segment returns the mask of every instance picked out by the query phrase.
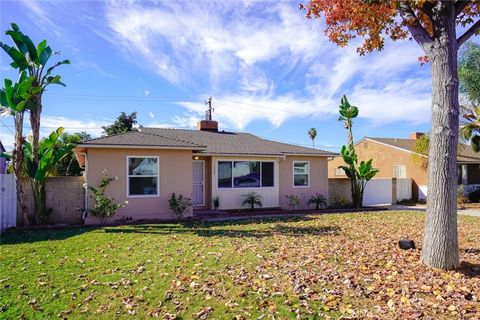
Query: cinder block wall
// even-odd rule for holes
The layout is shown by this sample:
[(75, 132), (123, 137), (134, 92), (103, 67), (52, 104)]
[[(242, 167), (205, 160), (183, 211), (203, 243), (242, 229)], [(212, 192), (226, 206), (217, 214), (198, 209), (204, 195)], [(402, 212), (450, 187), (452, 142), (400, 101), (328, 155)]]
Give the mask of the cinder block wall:
[(335, 197), (338, 197), (346, 199), (351, 202), (352, 201), (351, 192), (351, 188), (350, 179), (340, 178), (329, 178), (328, 181), (329, 199), (329, 203), (330, 205), (334, 205), (335, 201)]
[[(50, 217), (50, 224), (82, 224), (82, 210), (78, 210), (84, 208), (84, 190), (83, 186), (84, 180), (83, 176), (67, 177), (61, 176), (63, 177), (52, 177), (48, 178), (46, 187), (47, 205), (48, 208), (53, 208), (53, 211)], [(33, 214), (34, 208), (34, 201), (30, 183), (27, 178), (22, 178), (21, 181), (23, 187), (25, 203), (29, 211)], [(17, 205), (18, 210), (17, 215), (18, 219), (21, 219), (20, 207)]]

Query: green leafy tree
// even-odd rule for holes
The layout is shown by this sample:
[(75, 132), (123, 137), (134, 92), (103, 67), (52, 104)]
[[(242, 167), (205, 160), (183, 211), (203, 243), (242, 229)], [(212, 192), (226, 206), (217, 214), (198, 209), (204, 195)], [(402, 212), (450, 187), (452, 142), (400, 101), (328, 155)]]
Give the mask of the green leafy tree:
[(25, 112), (31, 108), (30, 99), (32, 92), (33, 77), (28, 77), (26, 72), (21, 72), (18, 82), (14, 83), (8, 79), (4, 79), (4, 88), (0, 89), (0, 112), (2, 116), (13, 116), (15, 126), (14, 149), (12, 154), (3, 154), (2, 157), (11, 158), (12, 162), (13, 170), (17, 187), (17, 198), (22, 214), (22, 219), (24, 224), (29, 224), (31, 220), (24, 202), (23, 191), (22, 186), (19, 180), (22, 174), (23, 160), (23, 147), (25, 140), (23, 133), (24, 117)]
[[(78, 163), (73, 151), (73, 150), (63, 158), (57, 163), (55, 164), (54, 169), (55, 175), (62, 176), (80, 176), (83, 170)], [(82, 133), (78, 133), (70, 134), (65, 132), (60, 136), (59, 141), (61, 142), (60, 145), (71, 144), (75, 145), (83, 141), (88, 139), (91, 135), (85, 134), (88, 136), (82, 136)]]
[(49, 217), (51, 213), (51, 209), (46, 206), (46, 183), (47, 179), (54, 171), (54, 166), (70, 153), (76, 145), (71, 143), (64, 143), (60, 138), (64, 129), (60, 127), (45, 138), (40, 141), (38, 152), (38, 161), (34, 158), (32, 145), (29, 141), (25, 141), (24, 146), (24, 165), (29, 178), (33, 193), (36, 217), (40, 223), (44, 224), (48, 223)]
[(308, 131), (308, 135), (312, 141), (312, 143), (313, 149), (315, 146), (315, 145), (314, 141), (317, 135), (317, 132), (315, 128), (310, 128)]
[(340, 115), (339, 120), (344, 122), (344, 126), (348, 131), (348, 144), (343, 146), (342, 145), (341, 154), (342, 158), (347, 165), (345, 166), (340, 166), (339, 168), (343, 169), (347, 177), (350, 178), (352, 199), (354, 207), (361, 208), (363, 204), (363, 196), (366, 184), (370, 180), (375, 176), (379, 169), (373, 168), (372, 159), (365, 161), (359, 161), (354, 147), (353, 138), (353, 133), (352, 129), (353, 125), (353, 118), (357, 117), (359, 112), (358, 108), (349, 103), (347, 97), (343, 95), (340, 102), (339, 111)]
[(103, 126), (102, 128), (107, 136), (126, 132), (134, 130), (134, 126), (137, 122), (136, 118), (138, 113), (134, 112), (133, 112), (129, 115), (128, 116), (125, 112), (121, 112), (121, 113), (117, 118), (113, 124), (109, 126)]
[(50, 46), (48, 46), (46, 40), (41, 41), (36, 47), (32, 40), (26, 35), (21, 32), (19, 27), (15, 23), (11, 23), (11, 29), (6, 31), (6, 35), (10, 37), (13, 43), (12, 47), (0, 41), (0, 47), (9, 55), (12, 60), (10, 65), (21, 73), (26, 72), (29, 77), (33, 78), (32, 83), (33, 90), (32, 95), (29, 99), (31, 104), (30, 113), (30, 122), (32, 130), (32, 155), (36, 162), (39, 160), (38, 149), (40, 134), (40, 129), (42, 106), (42, 96), (48, 86), (54, 84), (65, 86), (61, 79), (61, 75), (51, 75), (55, 68), (64, 64), (70, 64), (69, 60), (58, 61), (47, 68), (50, 58), (55, 54), (59, 54), (59, 52), (53, 52)]

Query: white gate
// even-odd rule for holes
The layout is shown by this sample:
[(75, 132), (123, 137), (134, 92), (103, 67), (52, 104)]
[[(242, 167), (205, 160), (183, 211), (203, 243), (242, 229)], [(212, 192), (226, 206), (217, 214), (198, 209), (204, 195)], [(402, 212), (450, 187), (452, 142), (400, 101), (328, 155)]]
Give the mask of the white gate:
[(16, 226), (17, 212), (16, 189), (15, 180), (13, 175), (5, 174), (0, 174), (0, 232), (8, 228), (14, 227)]
[(386, 205), (392, 203), (392, 178), (387, 178), (383, 179), (379, 178), (380, 179), (373, 179), (368, 182), (364, 191), (363, 201), (363, 205), (367, 206), (372, 205)]
[(404, 179), (396, 179), (396, 199), (397, 201), (408, 200), (412, 199), (412, 181), (409, 177)]
[(205, 205), (205, 197), (204, 178), (205, 174), (204, 169), (204, 160), (194, 160), (193, 163), (193, 175), (192, 179), (193, 183), (192, 200), (194, 206), (201, 206)]

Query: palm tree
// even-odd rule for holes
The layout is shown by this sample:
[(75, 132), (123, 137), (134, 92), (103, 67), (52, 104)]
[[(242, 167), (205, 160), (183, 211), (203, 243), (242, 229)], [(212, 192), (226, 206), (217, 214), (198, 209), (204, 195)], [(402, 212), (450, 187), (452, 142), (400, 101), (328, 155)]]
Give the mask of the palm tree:
[(462, 117), (460, 129), (460, 137), (471, 142), (472, 149), (476, 152), (480, 152), (480, 45), (472, 42), (467, 44), (466, 50), (464, 52), (461, 57), (458, 70), (460, 83), (460, 90), (463, 96), (467, 101), (467, 105), (461, 106)]
[(29, 77), (33, 77), (32, 87), (34, 87), (31, 98), (32, 106), (30, 113), (30, 121), (32, 129), (32, 150), (34, 159), (38, 162), (38, 152), (40, 132), (40, 120), (42, 109), (42, 96), (47, 87), (51, 84), (65, 85), (61, 80), (61, 75), (51, 75), (52, 71), (57, 67), (64, 64), (70, 64), (69, 60), (60, 61), (47, 68), (48, 61), (53, 54), (60, 54), (57, 52), (53, 52), (50, 46), (48, 46), (46, 40), (41, 41), (36, 47), (31, 39), (20, 31), (20, 29), (15, 23), (11, 23), (11, 29), (6, 31), (6, 34), (10, 36), (15, 46), (11, 47), (0, 41), (0, 47), (9, 55), (12, 60), (11, 66), (21, 72), (26, 72)]
[(242, 201), (242, 206), (248, 205), (252, 211), (255, 209), (255, 206), (262, 207), (263, 203), (262, 204), (263, 198), (260, 194), (259, 194), (254, 191), (253, 191), (243, 195), (244, 199), (243, 203)]
[(23, 135), (23, 130), (24, 116), (25, 112), (31, 108), (30, 100), (31, 96), (33, 77), (27, 77), (26, 72), (21, 72), (18, 82), (14, 83), (9, 79), (4, 80), (5, 87), (0, 90), (0, 115), (5, 116), (13, 116), (15, 125), (15, 136), (14, 149), (12, 154), (2, 154), (1, 156), (11, 158), (17, 191), (17, 198), (19, 206), (20, 207), (24, 224), (28, 224), (31, 222), (27, 210), (24, 199), (22, 187), (19, 179), (20, 179), (22, 173), (23, 159), (23, 147), (25, 142), (25, 138)]
[(311, 140), (312, 140), (312, 145), (314, 149), (315, 146), (314, 141), (317, 135), (317, 132), (315, 128), (311, 128), (308, 130), (308, 134)]

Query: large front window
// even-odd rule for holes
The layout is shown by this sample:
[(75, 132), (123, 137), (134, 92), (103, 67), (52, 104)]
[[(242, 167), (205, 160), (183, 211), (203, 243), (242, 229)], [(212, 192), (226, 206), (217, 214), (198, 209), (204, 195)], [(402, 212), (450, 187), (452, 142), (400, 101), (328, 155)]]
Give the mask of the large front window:
[(309, 173), (310, 175), (309, 162), (307, 161), (297, 161), (293, 162), (293, 173), (294, 187), (308, 187), (309, 185)]
[(158, 196), (159, 194), (158, 184), (159, 178), (159, 157), (127, 157), (128, 167), (127, 178), (128, 176), (127, 187), (127, 196)]
[(272, 187), (274, 186), (274, 162), (268, 161), (218, 161), (218, 188), (249, 188)]

